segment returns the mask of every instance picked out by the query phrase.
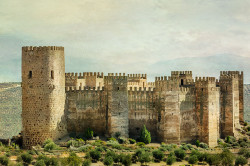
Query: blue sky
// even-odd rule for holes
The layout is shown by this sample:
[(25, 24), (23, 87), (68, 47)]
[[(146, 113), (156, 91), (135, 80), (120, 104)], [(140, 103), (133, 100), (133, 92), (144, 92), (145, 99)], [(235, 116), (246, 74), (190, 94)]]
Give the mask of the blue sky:
[(21, 0), (0, 0), (0, 82), (21, 81), (21, 47), (28, 45), (37, 46), (56, 45), (65, 47), (66, 72), (85, 72), (92, 71), (138, 73), (147, 73), (151, 81), (156, 76), (170, 75), (170, 70), (192, 70), (194, 76), (219, 76), (219, 70), (241, 70), (245, 72), (245, 83), (250, 83), (250, 35), (250, 1), (246, 0), (179, 0), (69, 0), (45, 0), (41, 1)]

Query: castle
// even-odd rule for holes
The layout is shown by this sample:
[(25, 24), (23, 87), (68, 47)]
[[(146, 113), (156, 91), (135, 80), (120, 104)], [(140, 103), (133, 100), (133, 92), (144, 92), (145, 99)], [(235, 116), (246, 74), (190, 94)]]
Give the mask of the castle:
[(244, 121), (243, 118), (243, 72), (233, 71), (221, 71), (219, 81), (213, 77), (200, 77), (193, 79), (191, 71), (172, 71), (170, 77), (156, 77), (154, 82), (147, 82), (147, 74), (116, 74), (110, 73), (106, 76), (102, 73), (65, 73), (65, 67), (64, 48), (55, 46), (45, 47), (30, 47), (22, 47), (22, 104), (23, 144), (25, 148), (31, 148), (31, 146), (43, 143), (46, 139), (51, 138), (57, 140), (70, 133), (81, 134), (88, 128), (92, 128), (98, 135), (112, 136), (118, 132), (125, 137), (137, 138), (144, 124), (151, 133), (152, 139), (160, 142), (173, 143), (179, 144), (185, 142), (191, 142), (197, 139), (211, 146), (217, 146), (217, 138), (236, 135), (236, 131)]

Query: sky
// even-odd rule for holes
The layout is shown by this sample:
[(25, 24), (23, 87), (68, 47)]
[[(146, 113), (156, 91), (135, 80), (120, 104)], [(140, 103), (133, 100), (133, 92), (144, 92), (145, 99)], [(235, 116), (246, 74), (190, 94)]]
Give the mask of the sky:
[(177, 71), (193, 70), (193, 76), (214, 76), (218, 78), (220, 70), (235, 70), (244, 71), (245, 83), (250, 83), (250, 0), (244, 0), (131, 0), (45, 0), (41, 1), (27, 0), (0, 0), (0, 82), (12, 82), (21, 81), (21, 46), (65, 46), (66, 72), (100, 72), (109, 73), (124, 72), (128, 74), (148, 73), (149, 81), (153, 81), (155, 76), (169, 76), (172, 71)]

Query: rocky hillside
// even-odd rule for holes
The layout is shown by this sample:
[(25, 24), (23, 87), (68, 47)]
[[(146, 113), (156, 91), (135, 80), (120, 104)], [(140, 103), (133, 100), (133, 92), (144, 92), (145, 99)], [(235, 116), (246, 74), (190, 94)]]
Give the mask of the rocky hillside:
[[(0, 83), (0, 134), (0, 138), (9, 138), (13, 136), (13, 135), (17, 135), (21, 130), (21, 88), (20, 83)], [(245, 99), (245, 120), (249, 122), (250, 122), (250, 84), (244, 86)]]
[(250, 122), (250, 84), (246, 84), (248, 85), (244, 85), (244, 102), (245, 100), (244, 107), (245, 110), (244, 115), (245, 121), (246, 121)]
[(0, 83), (0, 132), (0, 138), (4, 139), (9, 138), (10, 138), (14, 135), (17, 135), (21, 130), (21, 87), (20, 83)]

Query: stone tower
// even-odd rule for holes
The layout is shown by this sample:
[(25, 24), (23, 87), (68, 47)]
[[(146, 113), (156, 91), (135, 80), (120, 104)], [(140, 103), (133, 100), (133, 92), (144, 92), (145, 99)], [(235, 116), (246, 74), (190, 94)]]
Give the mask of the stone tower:
[(219, 137), (219, 131), (218, 133), (219, 125), (219, 120), (220, 102), (219, 104), (220, 96), (220, 91), (218, 87), (216, 87), (216, 82), (214, 77), (206, 77), (200, 78), (202, 77), (196, 77), (195, 83), (196, 95), (196, 111), (198, 120), (199, 140), (206, 143), (210, 146), (216, 146), (217, 144), (217, 140)]
[(155, 92), (156, 94), (155, 98), (156, 104), (157, 105), (156, 109), (158, 113), (158, 136), (160, 141), (162, 142), (180, 144), (180, 117), (179, 96), (179, 80), (178, 78), (166, 77), (156, 77), (156, 88)]
[(227, 71), (223, 71), (220, 73), (220, 77), (219, 84), (221, 93), (220, 100), (221, 105), (221, 109), (220, 116), (221, 114), (220, 121), (220, 127), (221, 137), (223, 138), (227, 136), (237, 136), (235, 135), (236, 131), (237, 130), (235, 129), (240, 127), (239, 118), (240, 102), (239, 81), (239, 75), (233, 72)]
[(126, 74), (121, 75), (121, 73), (117, 74), (109, 73), (108, 76), (104, 76), (104, 87), (107, 94), (107, 109), (106, 107), (107, 113), (106, 112), (107, 116), (106, 115), (107, 121), (107, 126), (106, 124), (107, 133), (109, 136), (113, 136), (118, 132), (122, 135), (120, 136), (129, 137), (128, 133), (129, 123), (128, 114), (129, 110), (128, 103), (128, 99), (127, 76), (124, 75)]
[(63, 120), (65, 100), (65, 71), (64, 48), (62, 47), (48, 46), (50, 47), (23, 47), (22, 50), (22, 106), (23, 144), (25, 148), (30, 148), (35, 145), (43, 143), (46, 139), (50, 138), (54, 140), (59, 138), (66, 133), (65, 127), (61, 121)]

